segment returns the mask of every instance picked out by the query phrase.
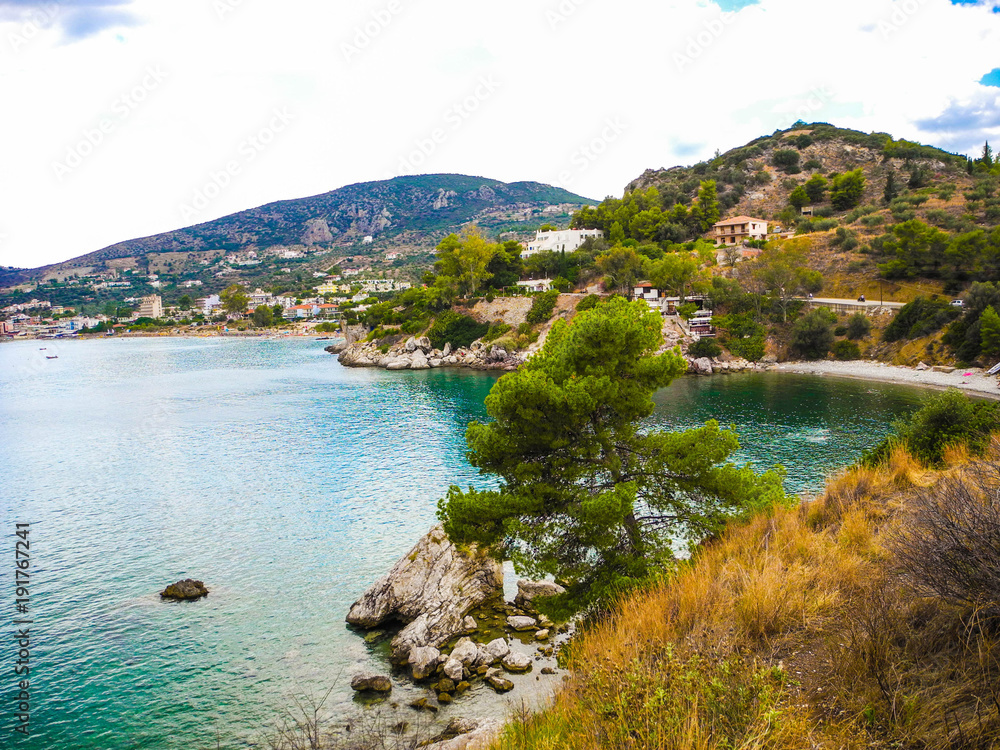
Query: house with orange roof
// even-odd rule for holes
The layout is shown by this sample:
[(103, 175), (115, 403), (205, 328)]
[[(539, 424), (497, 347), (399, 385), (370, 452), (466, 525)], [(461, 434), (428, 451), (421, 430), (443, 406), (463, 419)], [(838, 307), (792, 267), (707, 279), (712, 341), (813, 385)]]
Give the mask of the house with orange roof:
[(713, 225), (713, 238), (718, 245), (730, 245), (741, 244), (745, 241), (767, 239), (768, 225), (766, 221), (747, 216), (738, 216), (718, 222)]

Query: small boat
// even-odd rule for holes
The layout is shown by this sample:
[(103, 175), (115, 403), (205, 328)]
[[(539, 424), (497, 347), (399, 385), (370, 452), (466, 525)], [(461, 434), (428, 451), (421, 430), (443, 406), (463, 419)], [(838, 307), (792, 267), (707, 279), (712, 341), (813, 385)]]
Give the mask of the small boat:
[(49, 360), (58, 358), (58, 355), (46, 355), (46, 359), (50, 359)]
[(39, 348), (39, 351), (46, 351), (47, 348), (45, 347), (41, 347), (43, 348)]

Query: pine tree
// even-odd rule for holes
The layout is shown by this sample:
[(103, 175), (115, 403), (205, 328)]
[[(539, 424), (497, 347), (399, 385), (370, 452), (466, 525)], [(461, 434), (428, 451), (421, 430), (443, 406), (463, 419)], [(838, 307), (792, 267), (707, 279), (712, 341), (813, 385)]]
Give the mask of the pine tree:
[(653, 411), (652, 395), (686, 370), (686, 363), (677, 350), (656, 354), (662, 340), (660, 315), (642, 303), (616, 298), (579, 314), (570, 324), (559, 320), (550, 331), (542, 350), (518, 369), (497, 381), (485, 402), (491, 422), (470, 424), (466, 434), (470, 463), (482, 472), (500, 478), (499, 490), (451, 489), (439, 505), (439, 516), (453, 541), (484, 543), (512, 559), (519, 573), (534, 576), (553, 575), (566, 584), (567, 593), (548, 604), (564, 613), (608, 604), (618, 593), (645, 580), (672, 560), (674, 545), (683, 540), (696, 541), (721, 530), (727, 521), (784, 500), (781, 474), (775, 470), (762, 475), (727, 462), (739, 445), (735, 435), (714, 421), (685, 433), (643, 429), (642, 423)]
[(899, 194), (899, 189), (896, 180), (896, 175), (895, 171), (890, 169), (887, 175), (885, 188), (884, 191), (884, 202), (887, 204), (892, 202)]

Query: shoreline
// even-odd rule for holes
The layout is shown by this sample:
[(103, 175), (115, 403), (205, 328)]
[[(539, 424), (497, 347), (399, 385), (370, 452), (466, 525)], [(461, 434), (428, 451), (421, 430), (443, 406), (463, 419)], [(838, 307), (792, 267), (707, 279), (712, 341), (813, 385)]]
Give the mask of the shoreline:
[(982, 368), (956, 368), (951, 374), (930, 369), (924, 370), (867, 360), (838, 361), (818, 360), (785, 362), (772, 365), (771, 371), (795, 374), (805, 374), (882, 382), (940, 390), (955, 388), (970, 394), (1000, 400), (1000, 387), (996, 377), (986, 375)]
[[(881, 382), (939, 390), (954, 388), (977, 396), (1000, 400), (1000, 378), (986, 375), (984, 368), (957, 368), (950, 373), (936, 371), (930, 368), (923, 370), (871, 360), (851, 360), (847, 361), (825, 360), (803, 361), (777, 362), (765, 367), (746, 371), (764, 371), (834, 377)], [(48, 341), (55, 342), (139, 338), (183, 338), (194, 339), (217, 338), (238, 338), (275, 340), (285, 339), (342, 340), (343, 336), (318, 336), (313, 332), (291, 332), (285, 328), (285, 332), (223, 332), (143, 333), (121, 334), (111, 337), (100, 335), (73, 336), (55, 339), (27, 337), (0, 339), (0, 342), (31, 341)], [(730, 371), (718, 370), (712, 375), (727, 375)], [(452, 366), (479, 369), (464, 363)], [(703, 373), (695, 377), (705, 377)]]

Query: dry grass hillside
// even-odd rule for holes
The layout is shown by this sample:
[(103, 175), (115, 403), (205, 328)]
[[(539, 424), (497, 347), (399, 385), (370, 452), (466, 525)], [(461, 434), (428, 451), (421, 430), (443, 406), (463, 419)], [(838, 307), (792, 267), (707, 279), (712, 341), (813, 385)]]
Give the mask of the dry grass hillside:
[[(853, 468), (832, 479), (821, 497), (765, 515), (728, 531), (647, 591), (625, 598), (616, 613), (581, 636), (571, 656), (572, 679), (547, 712), (513, 721), (497, 744), (497, 748), (660, 748), (672, 750), (850, 748), (994, 748), (1000, 746), (1000, 525), (1000, 441), (995, 437), (984, 459), (971, 460), (963, 448), (946, 451), (947, 469), (931, 471), (900, 448), (879, 469)], [(986, 535), (986, 545), (967, 544), (978, 534)], [(986, 571), (987, 586), (969, 571)], [(980, 560), (961, 556), (978, 548)]]

